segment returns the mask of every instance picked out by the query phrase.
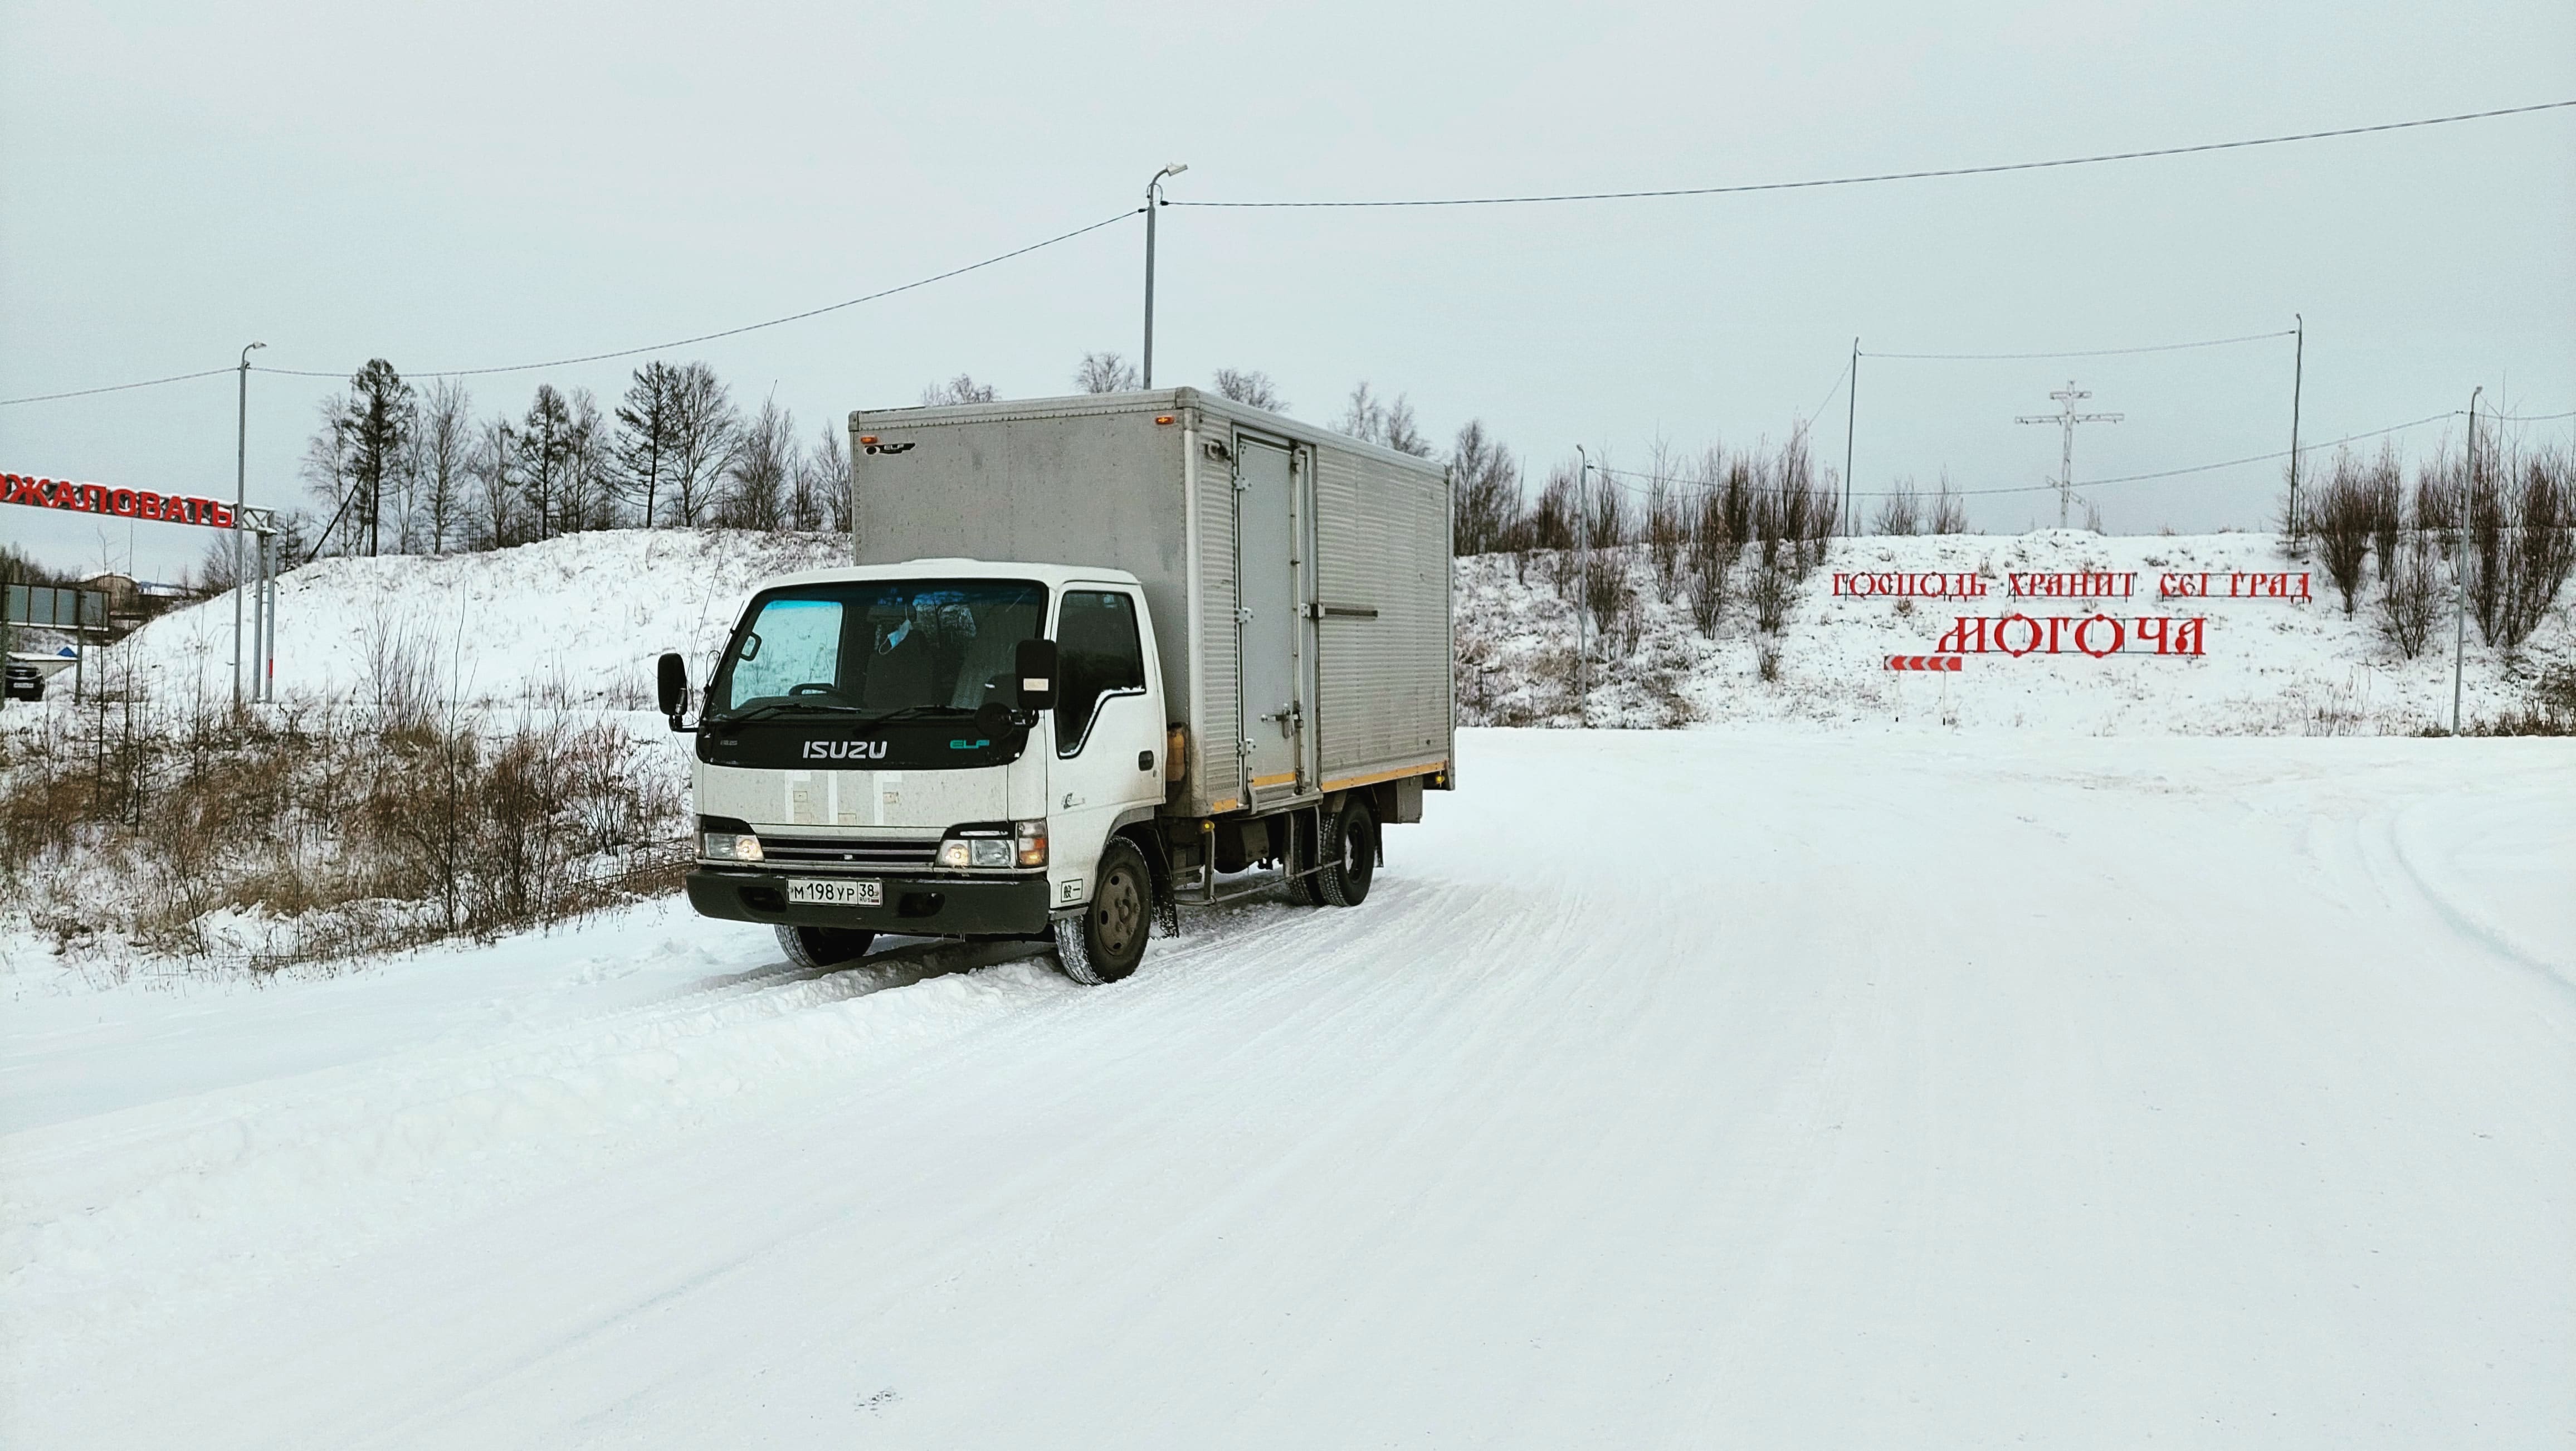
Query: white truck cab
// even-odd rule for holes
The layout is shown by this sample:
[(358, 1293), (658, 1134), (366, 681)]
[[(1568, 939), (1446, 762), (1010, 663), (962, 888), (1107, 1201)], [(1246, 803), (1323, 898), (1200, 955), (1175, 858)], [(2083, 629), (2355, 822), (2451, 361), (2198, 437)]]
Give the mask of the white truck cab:
[(1122, 828), (1149, 825), (1166, 798), (1170, 738), (1153, 623), (1135, 576), (1114, 569), (942, 559), (796, 573), (764, 584), (747, 606), (705, 691), (693, 775), (701, 854), (688, 891), (701, 914), (778, 925), (792, 952), (820, 964), (856, 955), (875, 932), (968, 937), (1049, 937), (1063, 920), (1086, 960), (1121, 975), (1141, 950), (1155, 898), (1144, 850), (1113, 851)]

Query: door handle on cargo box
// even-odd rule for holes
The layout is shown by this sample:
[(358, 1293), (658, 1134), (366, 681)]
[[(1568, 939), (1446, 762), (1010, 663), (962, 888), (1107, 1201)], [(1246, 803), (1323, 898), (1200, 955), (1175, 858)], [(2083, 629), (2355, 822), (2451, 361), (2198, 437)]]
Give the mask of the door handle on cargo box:
[(1320, 604), (1313, 606), (1314, 618), (1376, 619), (1380, 612), (1374, 607)]

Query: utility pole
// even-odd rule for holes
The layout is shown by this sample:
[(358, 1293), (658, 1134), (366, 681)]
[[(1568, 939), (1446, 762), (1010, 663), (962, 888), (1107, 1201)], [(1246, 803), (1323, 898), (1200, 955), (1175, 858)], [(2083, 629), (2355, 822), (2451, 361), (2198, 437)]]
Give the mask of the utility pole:
[(2453, 736), (2459, 737), (2462, 727), (2462, 690), (2465, 641), (2465, 591), (2468, 562), (2465, 534), (2466, 516), (2470, 501), (2476, 494), (2476, 406), (2483, 387), (2479, 384), (2473, 391), (2468, 410), (2467, 465), (2466, 488), (2455, 518), (2452, 554), (2455, 580), (2455, 648)]
[(1857, 367), (1860, 340), (1857, 336), (1853, 339), (1847, 401), (1846, 466), (1844, 471), (1843, 510), (1846, 536), (1857, 535), (1856, 521), (1852, 518), (1853, 489), (1852, 463), (1853, 457), (1853, 434), (1856, 421)]
[(2078, 413), (2075, 408), (2076, 402), (2093, 396), (2089, 390), (2079, 390), (2071, 379), (2065, 389), (2052, 392), (2049, 396), (2062, 404), (2058, 414), (2017, 416), (2015, 422), (2021, 424), (2059, 424), (2062, 429), (2061, 471), (2058, 486), (2060, 497), (2060, 529), (2067, 527), (2069, 502), (2071, 497), (2072, 447), (2076, 426), (2083, 423), (2122, 421), (2124, 415), (2117, 413)]
[(1576, 602), (1578, 633), (1577, 673), (1579, 723), (1588, 723), (1588, 655), (1587, 640), (1589, 532), (1589, 514), (1587, 484), (1591, 468), (1585, 448), (1578, 443), (1577, 516), (1575, 527), (1578, 555), (1578, 598)]
[(243, 702), (242, 667), (243, 594), (246, 589), (243, 511), (246, 507), (246, 412), (248, 352), (264, 348), (264, 342), (254, 342), (241, 349), (237, 409), (237, 501), (234, 519), (235, 537), (234, 557), (233, 702), (235, 713), (239, 713)]
[(1157, 215), (1161, 201), (1160, 191), (1164, 180), (1188, 170), (1186, 163), (1170, 163), (1155, 174), (1149, 183), (1146, 195), (1146, 236), (1143, 347), (1141, 369), (1141, 386), (1150, 390), (1153, 381), (1154, 309)]
[(2302, 535), (2299, 492), (2299, 460), (2300, 403), (2303, 375), (2304, 324), (2302, 315), (2294, 313), (2295, 322), (2293, 416), (2289, 462), (2289, 494), (2288, 531), (2293, 540)]

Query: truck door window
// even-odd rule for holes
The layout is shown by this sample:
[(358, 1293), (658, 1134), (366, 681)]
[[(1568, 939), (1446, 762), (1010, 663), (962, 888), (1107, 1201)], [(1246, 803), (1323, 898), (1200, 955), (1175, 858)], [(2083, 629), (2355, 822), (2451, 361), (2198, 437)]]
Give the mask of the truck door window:
[(1059, 663), (1055, 725), (1059, 755), (1078, 754), (1103, 697), (1145, 688), (1144, 666), (1134, 600), (1124, 593), (1101, 591), (1070, 591), (1064, 595), (1057, 628)]

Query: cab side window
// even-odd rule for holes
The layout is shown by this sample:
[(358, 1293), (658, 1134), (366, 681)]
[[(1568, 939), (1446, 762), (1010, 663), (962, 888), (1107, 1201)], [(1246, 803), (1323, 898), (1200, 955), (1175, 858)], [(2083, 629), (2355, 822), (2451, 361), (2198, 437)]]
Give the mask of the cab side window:
[(1123, 593), (1100, 591), (1069, 591), (1063, 597), (1058, 620), (1058, 698), (1054, 716), (1059, 755), (1074, 755), (1080, 748), (1103, 696), (1143, 688), (1145, 679), (1135, 600)]

